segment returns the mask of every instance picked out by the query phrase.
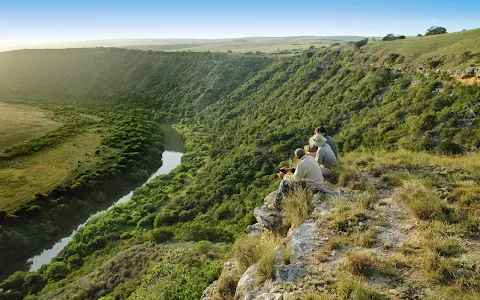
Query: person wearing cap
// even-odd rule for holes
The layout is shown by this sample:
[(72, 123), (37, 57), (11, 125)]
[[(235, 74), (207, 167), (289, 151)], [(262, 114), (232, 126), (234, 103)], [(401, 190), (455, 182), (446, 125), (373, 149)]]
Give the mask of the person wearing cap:
[[(327, 142), (327, 139), (321, 135), (318, 135), (315, 141), (315, 145), (318, 145), (318, 148), (315, 154), (315, 158), (317, 162), (321, 169), (321, 171), (324, 177), (329, 177), (332, 173), (331, 169), (337, 162), (337, 158), (334, 153), (331, 147)], [(314, 154), (309, 154), (312, 156)]]
[(335, 155), (335, 156), (338, 161), (338, 149), (337, 144), (333, 138), (329, 135), (328, 135), (326, 130), (325, 127), (319, 127), (315, 129), (315, 132), (321, 135), (325, 138), (326, 138), (326, 143), (330, 146), (332, 150)]
[[(324, 184), (322, 172), (318, 163), (312, 156), (306, 155), (304, 149), (298, 148), (294, 151), (295, 156), (298, 161), (297, 168), (281, 168), (279, 173), (276, 174), (283, 180), (280, 183), (278, 188), (274, 206), (279, 209), (284, 196), (286, 194), (290, 191), (300, 188), (307, 188), (318, 191), (323, 190)], [(291, 171), (294, 174), (286, 174)]]
[(307, 154), (316, 153), (317, 150), (320, 145), (320, 141), (321, 141), (323, 136), (322, 136), (318, 130), (320, 129), (318, 128), (317, 127), (314, 131), (314, 135), (309, 139), (309, 144), (304, 146), (304, 149)]

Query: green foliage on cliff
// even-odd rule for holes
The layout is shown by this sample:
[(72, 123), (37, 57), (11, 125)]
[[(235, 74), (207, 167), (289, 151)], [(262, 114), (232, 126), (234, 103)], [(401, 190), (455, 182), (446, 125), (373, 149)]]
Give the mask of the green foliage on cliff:
[(31, 99), (37, 102), (48, 102), (58, 104), (72, 104), (93, 107), (97, 110), (119, 110), (143, 108), (157, 110), (161, 115), (161, 119), (167, 118), (190, 117), (197, 111), (232, 91), (269, 62), (270, 58), (261, 56), (230, 55), (218, 53), (169, 53), (111, 48), (90, 49), (40, 50), (15, 51), (0, 53), (0, 97), (16, 99)]
[[(100, 108), (128, 109), (140, 106), (151, 110), (153, 115), (175, 119), (187, 138), (187, 152), (182, 159), (182, 164), (169, 174), (161, 176), (136, 191), (131, 201), (115, 207), (88, 223), (54, 261), (68, 265), (69, 271), (65, 278), (48, 277), (48, 265), (36, 273), (20, 273), (11, 277), (26, 284), (19, 289), (17, 284), (10, 293), (28, 294), (33, 285), (26, 283), (26, 275), (37, 274), (46, 285), (39, 298), (45, 297), (64, 286), (75, 286), (116, 253), (136, 245), (165, 242), (176, 243), (207, 241), (231, 244), (253, 220), (253, 208), (261, 203), (264, 196), (276, 187), (275, 170), (290, 158), (294, 149), (303, 145), (315, 127), (323, 125), (336, 139), (342, 151), (347, 152), (360, 148), (392, 150), (402, 148), (409, 150), (453, 153), (480, 148), (480, 129), (478, 117), (469, 111), (480, 112), (480, 89), (476, 86), (461, 85), (444, 74), (397, 70), (391, 65), (407, 54), (400, 48), (394, 51), (376, 52), (380, 48), (373, 43), (362, 47), (346, 46), (340, 49), (312, 49), (302, 55), (276, 58), (234, 56), (206, 53), (154, 53), (109, 49), (60, 51), (67, 63), (68, 53), (82, 58), (90, 69), (68, 70), (68, 74), (97, 74), (95, 66), (102, 63), (101, 57), (112, 57), (108, 65), (131, 56), (139, 60), (132, 69), (117, 68), (118, 76), (128, 76), (123, 79), (112, 79), (110, 86), (103, 75), (96, 78), (102, 85), (80, 83), (71, 91), (72, 81), (54, 91), (66, 99), (78, 92), (81, 105), (91, 105), (90, 99), (101, 99)], [(117, 285), (111, 286), (101, 295), (143, 296), (149, 284), (157, 289), (170, 292), (178, 298), (188, 298), (173, 283), (183, 282), (195, 295), (216, 278), (210, 274), (217, 273), (219, 256), (212, 256), (212, 267), (181, 256), (184, 250), (176, 250), (178, 264), (170, 265), (170, 261), (163, 261), (149, 272), (138, 289)], [(47, 95), (53, 86), (49, 84), (29, 93)], [(83, 297), (90, 300), (97, 296), (92, 287)], [(194, 264), (190, 274), (184, 267), (185, 262)], [(72, 296), (76, 290), (65, 288), (62, 292)], [(3, 282), (0, 286), (5, 296), (9, 287)], [(182, 280), (172, 270), (187, 274)], [(84, 262), (73, 262), (72, 257), (82, 257)], [(89, 60), (88, 51), (99, 52)], [(11, 89), (11, 94), (20, 97), (17, 90)], [(407, 40), (386, 43), (412, 43)], [(41, 55), (59, 55), (41, 51)], [(232, 76), (238, 80), (230, 84)]]

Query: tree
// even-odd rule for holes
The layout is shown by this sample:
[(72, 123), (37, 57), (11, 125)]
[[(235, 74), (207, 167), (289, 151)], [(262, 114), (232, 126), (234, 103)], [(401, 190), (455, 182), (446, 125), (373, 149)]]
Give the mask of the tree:
[(395, 40), (396, 38), (394, 34), (388, 34), (384, 37), (383, 37), (382, 41), (388, 41)]
[(369, 40), (370, 39), (367, 38), (360, 40), (356, 42), (355, 41), (355, 45), (358, 47), (361, 47), (367, 44)]
[(404, 39), (407, 38), (403, 35), (400, 35), (396, 36), (393, 34), (388, 34), (384, 37), (383, 37), (382, 41), (390, 41), (400, 39)]
[(446, 28), (443, 27), (433, 26), (426, 30), (425, 36), (432, 35), (443, 34), (447, 33), (447, 32)]

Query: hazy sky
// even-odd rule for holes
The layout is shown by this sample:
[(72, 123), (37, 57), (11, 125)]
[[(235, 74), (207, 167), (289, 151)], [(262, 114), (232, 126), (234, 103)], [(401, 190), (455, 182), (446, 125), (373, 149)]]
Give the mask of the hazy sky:
[(446, 27), (449, 32), (480, 27), (480, 0), (417, 0), (399, 1), (379, 0), (360, 1), (346, 0), (316, 1), (294, 0), (287, 1), (279, 0), (273, 1), (269, 0), (215, 1), (189, 0), (153, 1), (139, 0), (135, 1), (109, 0), (58, 1), (46, 0), (27, 1), (23, 0), (0, 0), (0, 43), (11, 44), (46, 41), (83, 40), (129, 38), (218, 38), (256, 36), (327, 35), (349, 35), (382, 36), (388, 33), (410, 35), (423, 34), (427, 28), (433, 25)]

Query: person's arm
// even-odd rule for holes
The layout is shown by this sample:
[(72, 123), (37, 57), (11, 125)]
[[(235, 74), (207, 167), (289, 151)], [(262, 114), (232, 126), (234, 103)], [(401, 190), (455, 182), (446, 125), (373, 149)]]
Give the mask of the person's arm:
[(277, 174), (278, 178), (279, 176), (282, 180), (285, 176), (287, 171), (288, 172), (294, 172), (295, 170), (295, 168), (289, 168), (284, 167), (280, 168), (280, 170), (284, 170), (285, 172), (286, 173), (282, 172), (278, 172)]
[(288, 175), (287, 174), (286, 179), (297, 182), (302, 181), (303, 177), (304, 177), (305, 173), (304, 167), (303, 167), (301, 162), (300, 161), (295, 169), (295, 171), (292, 175)]

